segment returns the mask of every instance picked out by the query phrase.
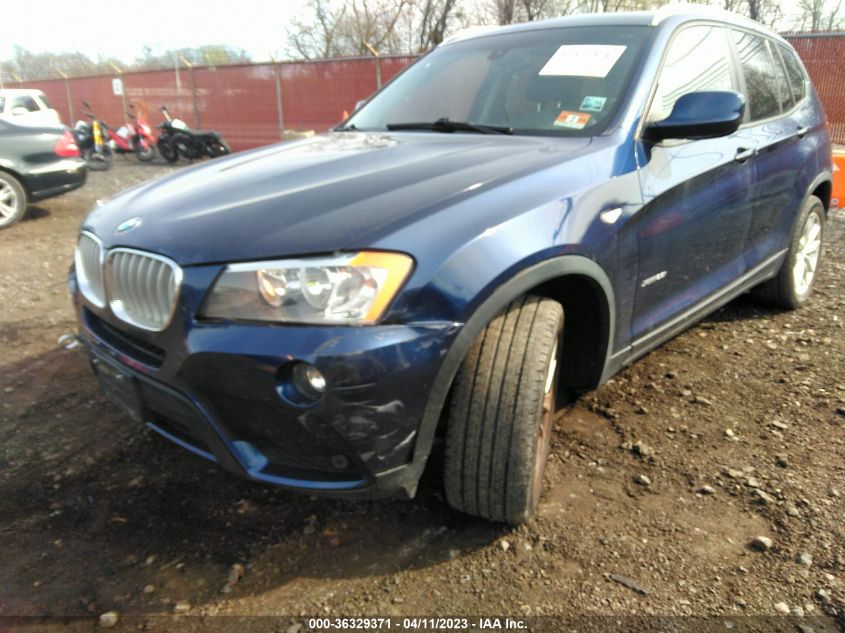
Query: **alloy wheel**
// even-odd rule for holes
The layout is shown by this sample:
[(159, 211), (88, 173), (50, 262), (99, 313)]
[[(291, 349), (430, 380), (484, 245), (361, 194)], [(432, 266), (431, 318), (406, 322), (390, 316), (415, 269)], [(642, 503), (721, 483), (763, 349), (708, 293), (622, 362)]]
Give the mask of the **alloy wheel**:
[(793, 276), (795, 291), (798, 295), (805, 295), (811, 286), (814, 278), (821, 250), (821, 221), (817, 212), (813, 211), (807, 217), (804, 224), (793, 264)]
[(11, 185), (5, 182), (0, 181), (0, 215), (5, 218), (11, 218), (17, 211), (19, 202), (17, 194)]
[(541, 496), (545, 470), (551, 445), (551, 436), (556, 406), (557, 380), (558, 370), (558, 344), (555, 344), (550, 360), (547, 373), (540, 425), (537, 442), (537, 452), (533, 482), (533, 497), (535, 504)]

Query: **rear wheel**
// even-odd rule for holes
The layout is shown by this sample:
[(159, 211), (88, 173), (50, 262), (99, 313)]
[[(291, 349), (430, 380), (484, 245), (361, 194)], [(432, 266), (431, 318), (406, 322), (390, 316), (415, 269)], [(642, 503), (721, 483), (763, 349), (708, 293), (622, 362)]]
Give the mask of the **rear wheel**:
[(175, 146), (167, 139), (158, 139), (157, 146), (158, 150), (162, 157), (169, 163), (176, 163), (180, 157)]
[(111, 149), (104, 147), (98, 151), (93, 148), (89, 148), (83, 151), (82, 156), (91, 171), (103, 171), (107, 170), (111, 167), (113, 156)]
[(825, 215), (824, 206), (820, 199), (811, 195), (805, 202), (797, 218), (793, 228), (786, 257), (777, 275), (754, 289), (753, 294), (763, 302), (780, 307), (790, 309), (798, 308), (809, 299), (813, 289), (822, 255)]
[(25, 189), (17, 179), (9, 173), (0, 171), (0, 228), (5, 228), (12, 225), (22, 218), (27, 208), (27, 202)]
[(456, 509), (492, 520), (516, 524), (527, 520), (536, 508), (542, 491), (543, 477), (549, 451), (556, 401), (559, 351), (564, 319), (562, 305), (549, 299), (529, 295), (513, 302), (487, 326), (472, 345), (456, 377), (447, 418), (444, 483), (448, 502)]
[(136, 157), (143, 162), (148, 162), (154, 158), (156, 150), (155, 146), (149, 141), (145, 139), (140, 139), (135, 145), (134, 150)]

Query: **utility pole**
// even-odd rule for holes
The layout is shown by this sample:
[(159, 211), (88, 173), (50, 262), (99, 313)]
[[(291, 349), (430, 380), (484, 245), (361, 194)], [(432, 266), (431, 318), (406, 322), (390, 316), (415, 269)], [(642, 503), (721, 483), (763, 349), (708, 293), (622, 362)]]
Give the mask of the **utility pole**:
[(375, 58), (376, 80), (376, 84), (377, 90), (381, 88), (382, 84), (382, 78), (381, 57), (378, 51), (366, 41), (363, 41), (364, 46), (368, 49)]
[(180, 55), (181, 61), (189, 68), (189, 76), (191, 87), (193, 108), (194, 112), (196, 129), (201, 129), (201, 123), (197, 97), (197, 93), (194, 74), (194, 65), (183, 56)]
[(271, 54), (270, 58), (274, 66), (276, 100), (278, 124), (280, 137), (280, 140), (285, 141), (285, 134), (283, 110), (283, 99), (281, 75), (281, 62), (275, 59)]
[(61, 70), (55, 71), (64, 79), (66, 91), (66, 97), (69, 115), (69, 119), (68, 124), (72, 126), (74, 121), (74, 111), (72, 101), (70, 83), (68, 75)]
[(126, 118), (128, 110), (127, 108), (126, 93), (126, 88), (125, 83), (123, 79), (123, 73), (122, 69), (112, 62), (108, 62), (114, 70), (120, 83), (121, 88), (120, 93), (122, 105), (122, 110), (124, 119)]

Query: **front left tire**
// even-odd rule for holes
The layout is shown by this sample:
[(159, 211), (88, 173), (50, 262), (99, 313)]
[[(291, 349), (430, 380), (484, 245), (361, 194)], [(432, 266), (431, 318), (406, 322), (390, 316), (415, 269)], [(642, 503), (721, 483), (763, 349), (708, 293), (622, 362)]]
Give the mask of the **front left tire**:
[(555, 412), (560, 348), (564, 319), (562, 305), (550, 299), (529, 295), (513, 302), (484, 329), (471, 346), (454, 382), (446, 422), (444, 484), (448, 503), (458, 510), (495, 521), (517, 524), (529, 519), (537, 507), (542, 490), (544, 472), (550, 448), (552, 421)]
[(27, 198), (25, 190), (21, 183), (13, 176), (7, 172), (0, 171), (0, 229), (8, 227), (20, 220), (25, 213), (27, 206)]

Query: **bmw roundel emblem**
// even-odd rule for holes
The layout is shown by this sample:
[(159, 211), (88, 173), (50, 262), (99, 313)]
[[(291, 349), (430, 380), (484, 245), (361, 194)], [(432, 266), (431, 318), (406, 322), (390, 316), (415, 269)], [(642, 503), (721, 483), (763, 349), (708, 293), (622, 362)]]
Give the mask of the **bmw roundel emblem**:
[(137, 216), (131, 218), (126, 220), (118, 225), (115, 232), (121, 234), (129, 231), (137, 227), (142, 223), (142, 219)]

